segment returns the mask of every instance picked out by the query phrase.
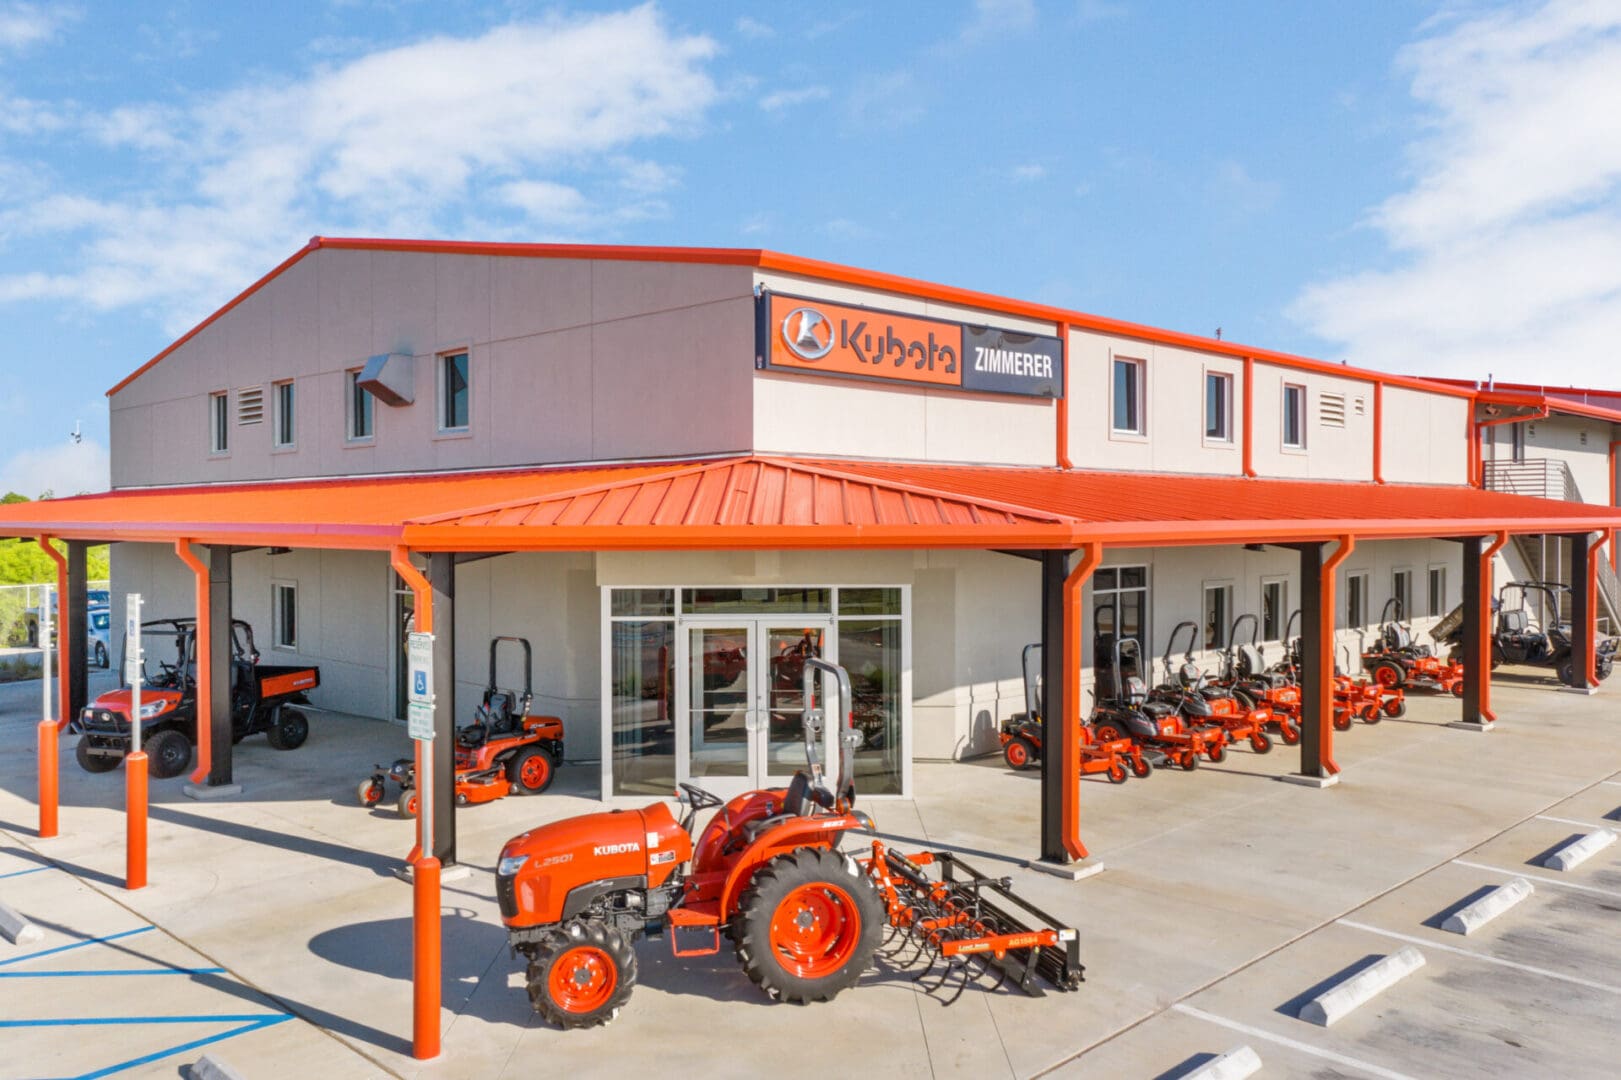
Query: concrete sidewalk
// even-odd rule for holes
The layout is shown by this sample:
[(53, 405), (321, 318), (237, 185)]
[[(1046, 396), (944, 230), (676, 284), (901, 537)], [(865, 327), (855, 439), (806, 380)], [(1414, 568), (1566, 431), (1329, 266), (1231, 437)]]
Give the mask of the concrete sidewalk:
[[(677, 1070), (715, 1076), (825, 1077), (832, 1066), (894, 1076), (1173, 1076), (1236, 1044), (1250, 1042), (1273, 1075), (1608, 1076), (1621, 1028), (1621, 957), (1611, 912), (1621, 901), (1621, 844), (1565, 876), (1528, 865), (1552, 844), (1621, 813), (1621, 751), (1611, 693), (1585, 699), (1529, 684), (1497, 688), (1501, 726), (1485, 737), (1444, 728), (1458, 707), (1452, 699), (1414, 698), (1407, 718), (1340, 734), (1335, 742), (1344, 782), (1324, 792), (1276, 782), (1299, 761), (1289, 747), (1117, 785), (1083, 784), (1084, 837), (1105, 872), (1075, 884), (1022, 869), (1038, 837), (1038, 774), (1014, 774), (996, 761), (916, 766), (917, 798), (866, 803), (881, 831), (902, 845), (954, 849), (1080, 930), (1088, 980), (1077, 994), (966, 993), (949, 1009), (901, 972), (881, 965), (833, 1003), (803, 1008), (771, 1004), (746, 981), (729, 955), (675, 961), (662, 941), (640, 945), (641, 981), (626, 1011), (606, 1029), (561, 1033), (531, 1012), (496, 912), (491, 863), (506, 838), (541, 821), (597, 810), (594, 769), (566, 769), (548, 795), (469, 808), (459, 814), (460, 853), (473, 875), (445, 886), (444, 1056), (426, 1066), (410, 1058), (410, 893), (391, 873), (411, 843), (411, 823), (355, 805), (354, 787), (372, 764), (407, 752), (402, 728), (320, 713), (304, 750), (278, 754), (256, 738), (237, 746), (241, 799), (204, 805), (182, 797), (178, 781), (153, 783), (150, 887), (133, 895), (122, 890), (122, 772), (89, 777), (64, 752), (62, 837), (34, 838), (33, 716), (0, 711), (0, 868), (60, 867), (0, 881), (0, 901), (57, 913), (63, 940), (97, 936), (106, 926), (151, 924), (165, 963), (225, 969), (205, 976), (133, 979), (152, 1013), (193, 1017), (221, 994), (299, 1018), (219, 1041), (216, 1051), (247, 1076), (370, 1075), (500, 1078), (556, 1072), (586, 1076)], [(1302, 1023), (1293, 1014), (1308, 987), (1411, 938), (1430, 943), (1429, 966), (1329, 1030)], [(1517, 873), (1561, 877), (1485, 931), (1466, 939), (1439, 931), (1435, 916), (1482, 887)], [(0, 1066), (52, 1074), (81, 1035), (32, 1028), (24, 1057)], [(27, 980), (0, 978), (0, 1016), (12, 1013)], [(173, 1077), (182, 1054), (118, 1073)], [(0, 943), (0, 964), (25, 951)]]

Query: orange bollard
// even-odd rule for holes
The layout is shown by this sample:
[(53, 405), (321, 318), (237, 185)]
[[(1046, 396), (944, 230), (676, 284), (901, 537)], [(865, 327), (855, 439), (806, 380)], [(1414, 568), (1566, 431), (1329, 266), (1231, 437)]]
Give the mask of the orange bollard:
[(414, 947), (413, 964), (413, 1056), (420, 1060), (432, 1059), (440, 1055), (441, 965), (441, 923), (440, 862), (430, 854), (415, 861), (413, 880)]
[(125, 759), (126, 775), (126, 820), (127, 824), (126, 889), (132, 891), (147, 886), (147, 825), (148, 791), (147, 756), (142, 750), (127, 754)]
[(38, 790), (39, 816), (38, 837), (43, 838), (55, 837), (58, 833), (58, 788), (59, 774), (58, 751), (58, 726), (55, 721), (47, 719), (38, 724)]

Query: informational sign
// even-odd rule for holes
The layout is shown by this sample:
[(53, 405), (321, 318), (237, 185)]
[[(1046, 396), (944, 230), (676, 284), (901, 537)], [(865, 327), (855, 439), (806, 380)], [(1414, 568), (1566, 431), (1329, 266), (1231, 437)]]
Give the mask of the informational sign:
[(139, 686), (142, 680), (144, 659), (140, 629), (142, 600), (140, 594), (131, 594), (126, 597), (125, 656), (124, 681), (132, 686)]
[(407, 652), (408, 732), (413, 739), (432, 740), (434, 733), (433, 653), (434, 635), (425, 633), (414, 632), (408, 635)]
[(434, 737), (434, 727), (435, 707), (431, 703), (409, 702), (407, 708), (408, 734), (413, 740), (431, 741)]
[(765, 368), (826, 376), (929, 386), (957, 391), (1051, 398), (1064, 396), (1063, 343), (1055, 336), (1041, 336), (766, 292), (757, 302), (757, 358)]

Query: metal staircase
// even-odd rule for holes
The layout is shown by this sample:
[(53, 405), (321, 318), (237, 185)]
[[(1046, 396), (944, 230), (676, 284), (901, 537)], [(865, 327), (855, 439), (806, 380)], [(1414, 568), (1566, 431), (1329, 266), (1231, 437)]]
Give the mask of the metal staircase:
[[(1585, 502), (1566, 462), (1556, 459), (1536, 459), (1523, 461), (1485, 461), (1485, 487), (1495, 491), (1563, 501)], [(1516, 536), (1512, 539), (1531, 580), (1566, 581), (1572, 557), (1570, 542), (1560, 536)], [(1601, 622), (1611, 634), (1621, 629), (1621, 585), (1609, 561), (1601, 558), (1598, 563)]]

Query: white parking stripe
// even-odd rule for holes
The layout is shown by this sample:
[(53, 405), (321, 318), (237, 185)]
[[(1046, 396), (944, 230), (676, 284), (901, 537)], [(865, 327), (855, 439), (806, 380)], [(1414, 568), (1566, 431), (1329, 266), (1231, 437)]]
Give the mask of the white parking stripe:
[(1510, 869), (1459, 859), (1452, 859), (1453, 864), (1515, 877), (1523, 877), (1534, 881), (1557, 885), (1562, 887), (1618, 899), (1621, 899), (1621, 892), (1576, 883), (1553, 877), (1528, 873), (1523, 870)]
[(1613, 780), (1603, 780), (1605, 781), (1600, 781), (1600, 783), (1612, 786), (1621, 786), (1621, 781)]
[(1414, 1080), (1407, 1075), (1331, 1051), (1315, 1047), (1297, 1040), (1211, 1014), (1195, 1007), (1179, 1003), (1172, 1006), (1174, 1010), (1246, 1035), (1265, 1040), (1331, 1062), (1389, 1080)]
[(1594, 829), (1602, 829), (1613, 828), (1616, 823), (1612, 821), (1609, 826), (1578, 820), (1539, 814), (1536, 819)]
[(1621, 987), (1584, 979), (1548, 969), (1506, 960), (1479, 952), (1441, 943), (1434, 940), (1403, 934), (1347, 919), (1338, 919), (1338, 924), (1389, 938), (1422, 946), (1427, 949), (1435, 949), (1540, 976), (1566, 982), (1609, 993), (1621, 995)]

